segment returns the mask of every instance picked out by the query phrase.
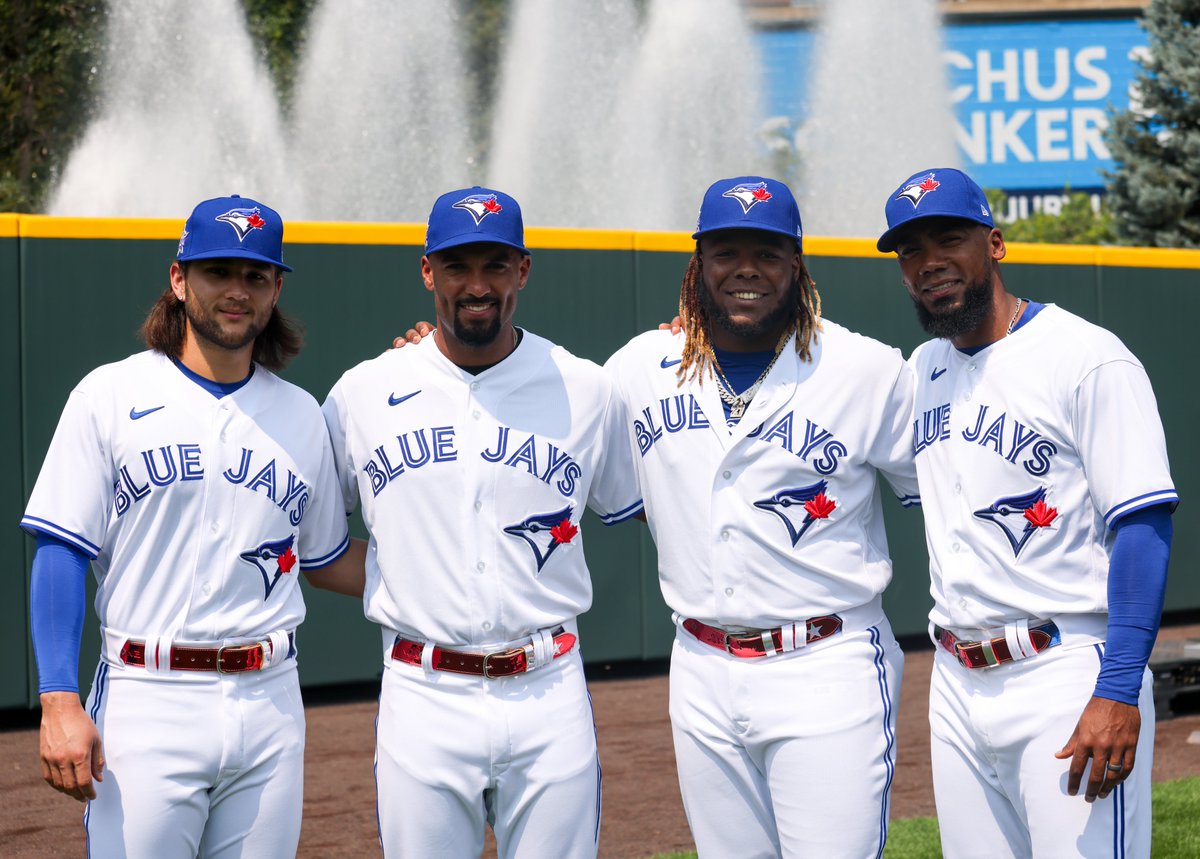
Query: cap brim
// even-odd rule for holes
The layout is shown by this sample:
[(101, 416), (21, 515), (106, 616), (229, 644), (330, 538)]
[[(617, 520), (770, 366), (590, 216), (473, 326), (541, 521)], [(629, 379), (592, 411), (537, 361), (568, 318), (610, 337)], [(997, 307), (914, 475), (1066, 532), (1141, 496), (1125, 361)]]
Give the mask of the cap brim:
[(734, 222), (714, 226), (695, 232), (690, 236), (697, 241), (703, 236), (718, 232), (730, 230), (743, 230), (772, 233), (781, 235), (794, 239), (799, 245), (803, 240), (789, 230), (752, 223), (742, 223)]
[(485, 233), (467, 233), (447, 238), (435, 245), (426, 247), (424, 254), (429, 254), (468, 244), (498, 244), (512, 248), (527, 256), (531, 255), (530, 251), (525, 247), (519, 244), (507, 241)]
[(979, 218), (975, 218), (956, 213), (932, 211), (912, 216), (883, 233), (877, 241), (877, 250), (884, 253), (889, 253), (895, 251), (895, 240), (898, 234), (904, 230), (907, 226), (915, 222), (932, 218), (954, 219), (973, 222), (992, 229), (996, 228), (994, 223)]
[(267, 263), (287, 272), (293, 272), (293, 269), (280, 261), (271, 258), (265, 255), (250, 251), (235, 249), (222, 249), (202, 252), (176, 258), (181, 262), (188, 262), (205, 259), (219, 259), (223, 258), (236, 259), (248, 259)]

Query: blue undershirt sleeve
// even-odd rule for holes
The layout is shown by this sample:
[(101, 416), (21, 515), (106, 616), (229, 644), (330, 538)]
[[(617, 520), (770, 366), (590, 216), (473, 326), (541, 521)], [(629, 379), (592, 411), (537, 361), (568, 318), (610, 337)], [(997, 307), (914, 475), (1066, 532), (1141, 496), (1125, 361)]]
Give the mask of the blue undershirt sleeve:
[(31, 630), (39, 678), (39, 694), (58, 691), (78, 692), (79, 651), (84, 621), (86, 596), (86, 576), (90, 559), (82, 551), (67, 543), (44, 533), (39, 533), (31, 573)]
[(1173, 530), (1170, 512), (1171, 505), (1160, 504), (1132, 512), (1115, 523), (1116, 535), (1111, 555), (1107, 588), (1109, 609), (1107, 640), (1095, 689), (1095, 696), (1131, 705), (1137, 705), (1144, 672), (1157, 634), (1164, 601), (1169, 554)]

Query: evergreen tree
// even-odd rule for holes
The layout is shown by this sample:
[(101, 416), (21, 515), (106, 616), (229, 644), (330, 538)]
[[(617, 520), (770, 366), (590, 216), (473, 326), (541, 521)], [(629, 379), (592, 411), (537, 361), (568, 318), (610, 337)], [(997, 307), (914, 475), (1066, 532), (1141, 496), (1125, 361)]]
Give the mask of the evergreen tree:
[(1125, 243), (1159, 247), (1200, 247), (1200, 0), (1151, 0), (1144, 13), (1143, 26), (1149, 37), (1149, 54), (1139, 60), (1143, 68), (1137, 79), (1139, 96), (1129, 110), (1115, 112), (1105, 137), (1117, 166), (1113, 172), (1107, 174), (1108, 204), (1115, 217), (1118, 236)]

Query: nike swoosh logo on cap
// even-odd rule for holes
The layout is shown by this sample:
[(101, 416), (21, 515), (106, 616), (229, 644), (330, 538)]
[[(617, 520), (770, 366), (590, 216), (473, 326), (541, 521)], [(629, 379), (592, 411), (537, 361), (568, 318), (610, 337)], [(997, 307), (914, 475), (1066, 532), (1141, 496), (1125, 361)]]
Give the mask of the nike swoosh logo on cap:
[(664, 369), (680, 364), (682, 359), (678, 359), (670, 360), (665, 356), (660, 362), (660, 366)]
[(166, 407), (164, 406), (157, 406), (159, 407), (154, 407), (141, 411), (136, 410), (136, 407), (131, 407), (129, 418), (135, 421)]
[(390, 406), (396, 406), (421, 393), (421, 389), (399, 397), (394, 394), (389, 395), (388, 402)]

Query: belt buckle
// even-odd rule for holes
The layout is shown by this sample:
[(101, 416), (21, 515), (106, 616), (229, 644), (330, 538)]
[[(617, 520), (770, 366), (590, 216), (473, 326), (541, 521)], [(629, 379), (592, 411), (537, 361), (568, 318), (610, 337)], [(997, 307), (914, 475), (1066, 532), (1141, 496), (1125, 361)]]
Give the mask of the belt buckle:
[(734, 635), (722, 629), (722, 643), (725, 650), (730, 656), (737, 656), (733, 649), (733, 643)]
[[(216, 661), (216, 671), (220, 674), (226, 674), (241, 673), (262, 668), (265, 661), (265, 653), (261, 642), (251, 645), (223, 645), (217, 648)], [(257, 651), (257, 657), (252, 656), (248, 651), (246, 664), (242, 667), (226, 669), (224, 665), (224, 659), (226, 651), (240, 651), (238, 650)]]
[(515, 675), (523, 672), (516, 670), (510, 670), (506, 673), (491, 673), (490, 662), (493, 658), (514, 660), (520, 655), (524, 655), (524, 647), (519, 647), (508, 650), (489, 653), (484, 656), (482, 666), (482, 674), (484, 678), (493, 679)]

